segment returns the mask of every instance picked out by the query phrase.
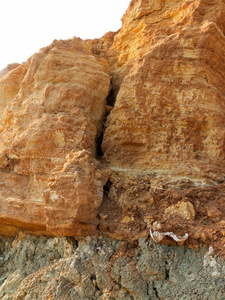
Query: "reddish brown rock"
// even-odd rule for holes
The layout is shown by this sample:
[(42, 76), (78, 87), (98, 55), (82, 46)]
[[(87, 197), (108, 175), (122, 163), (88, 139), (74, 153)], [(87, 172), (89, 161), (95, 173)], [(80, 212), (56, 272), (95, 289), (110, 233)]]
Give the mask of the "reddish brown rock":
[(217, 208), (215, 207), (207, 207), (207, 213), (208, 217), (214, 221), (215, 222), (219, 221), (223, 216), (222, 212)]

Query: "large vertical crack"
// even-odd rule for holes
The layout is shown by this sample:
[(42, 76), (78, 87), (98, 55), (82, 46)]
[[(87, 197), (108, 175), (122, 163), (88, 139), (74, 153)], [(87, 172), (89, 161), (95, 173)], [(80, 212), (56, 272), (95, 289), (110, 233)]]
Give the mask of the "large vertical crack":
[(115, 104), (116, 98), (116, 94), (111, 83), (111, 89), (110, 87), (109, 93), (107, 97), (106, 107), (105, 111), (105, 115), (104, 115), (101, 127), (96, 137), (96, 159), (101, 160), (101, 158), (103, 155), (104, 154), (102, 150), (102, 143), (106, 127), (105, 125), (108, 117)]
[(103, 124), (102, 127), (96, 138), (96, 159), (100, 160), (103, 155), (101, 144), (102, 146), (102, 143), (105, 129)]

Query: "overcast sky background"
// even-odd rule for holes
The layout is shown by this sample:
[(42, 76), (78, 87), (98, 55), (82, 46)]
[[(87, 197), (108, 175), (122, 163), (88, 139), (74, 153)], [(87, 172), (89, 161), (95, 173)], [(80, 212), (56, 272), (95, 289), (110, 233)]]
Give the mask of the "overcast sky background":
[(68, 39), (76, 36), (85, 39), (99, 38), (109, 31), (116, 31), (120, 28), (122, 24), (120, 20), (128, 7), (130, 0), (0, 0), (0, 71), (10, 63), (16, 62), (21, 63), (27, 60), (30, 56), (39, 51), (39, 49), (48, 45), (55, 39)]

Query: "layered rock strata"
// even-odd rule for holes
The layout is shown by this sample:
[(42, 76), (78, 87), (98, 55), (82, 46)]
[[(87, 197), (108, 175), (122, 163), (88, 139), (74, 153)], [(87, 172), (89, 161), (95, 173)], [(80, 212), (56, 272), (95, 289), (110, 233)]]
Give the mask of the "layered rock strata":
[(103, 141), (104, 160), (110, 161), (110, 167), (128, 168), (168, 173), (168, 176), (185, 176), (189, 178), (203, 180), (207, 178), (217, 182), (224, 181), (224, 113), (225, 93), (224, 82), (225, 64), (224, 59), (225, 35), (225, 5), (223, 1), (132, 1), (123, 19), (123, 27), (115, 37), (114, 42), (106, 55), (112, 68), (113, 82), (116, 91), (119, 90), (114, 108), (107, 122), (107, 127)]
[[(109, 67), (105, 60), (96, 58), (92, 53), (92, 49), (87, 42), (75, 38), (69, 41), (54, 41), (53, 44), (31, 57), (25, 64), (16, 67), (1, 76), (1, 117), (0, 124), (1, 138), (0, 142), (1, 152), (1, 168), (0, 172), (1, 182), (0, 221), (1, 225), (0, 234), (13, 235), (17, 232), (19, 227), (34, 231), (38, 234), (51, 234), (56, 231), (60, 235), (75, 235), (75, 221), (88, 224), (84, 225), (91, 231), (96, 219), (98, 207), (101, 203), (104, 180), (102, 174), (94, 160), (96, 153), (95, 139), (101, 129), (101, 125), (105, 112), (105, 106), (110, 84)], [(90, 197), (84, 194), (84, 188), (89, 188)], [(71, 211), (71, 218), (67, 215)]]
[[(108, 33), (100, 39), (83, 41), (76, 38), (64, 41), (55, 41), (21, 65), (13, 64), (0, 73), (0, 108), (1, 112), (0, 129), (1, 138), (0, 169), (1, 186), (0, 203), (0, 234), (13, 236), (22, 230), (40, 235), (74, 236), (103, 235), (118, 239), (126, 239), (135, 247), (140, 237), (149, 237), (149, 229), (162, 232), (171, 232), (181, 236), (188, 234), (186, 244), (195, 248), (213, 245), (216, 250), (224, 253), (225, 235), (224, 132), (225, 96), (224, 84), (225, 76), (225, 3), (221, 0), (169, 1), (133, 0), (123, 18), (122, 28), (116, 33)], [(168, 237), (164, 242), (175, 243)]]

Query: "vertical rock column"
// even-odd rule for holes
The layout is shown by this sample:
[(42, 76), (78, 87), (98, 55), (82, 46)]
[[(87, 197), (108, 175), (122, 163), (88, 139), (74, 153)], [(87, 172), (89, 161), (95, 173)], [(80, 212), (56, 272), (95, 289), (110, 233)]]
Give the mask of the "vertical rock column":
[[(94, 159), (96, 149), (95, 140), (105, 113), (105, 106), (110, 84), (109, 67), (106, 61), (93, 55), (91, 44), (80, 39), (75, 38), (67, 41), (56, 41), (33, 56), (24, 64), (6, 72), (0, 77), (1, 93), (1, 108), (2, 112), (0, 122), (1, 136), (0, 143), (2, 160), (0, 172), (1, 182), (0, 207), (0, 215), (1, 233), (12, 235), (22, 228), (39, 233), (54, 233), (74, 235), (71, 224), (77, 221), (95, 223), (96, 210), (101, 201), (100, 189), (101, 181), (97, 170), (93, 169)], [(61, 195), (67, 192), (63, 204), (61, 197), (52, 196), (57, 192)], [(61, 184), (59, 177), (68, 179), (66, 187)], [(46, 191), (50, 187), (51, 200), (46, 197)], [(47, 224), (51, 224), (51, 230), (46, 229), (46, 217)], [(58, 183), (52, 183), (53, 176)], [(60, 228), (60, 232), (55, 229), (58, 225)], [(46, 203), (42, 197), (44, 191)], [(72, 231), (67, 231), (69, 226)], [(76, 182), (71, 184), (71, 180)], [(48, 187), (50, 177), (50, 186)]]

